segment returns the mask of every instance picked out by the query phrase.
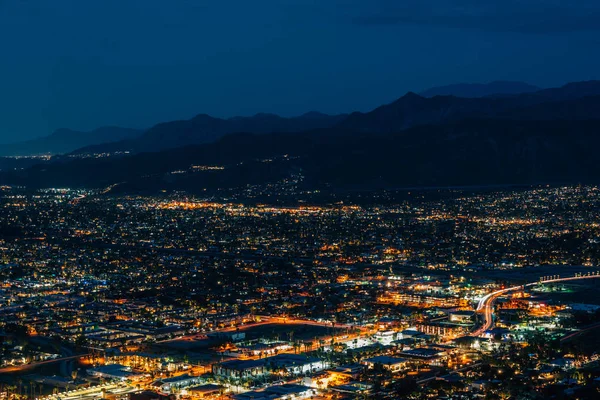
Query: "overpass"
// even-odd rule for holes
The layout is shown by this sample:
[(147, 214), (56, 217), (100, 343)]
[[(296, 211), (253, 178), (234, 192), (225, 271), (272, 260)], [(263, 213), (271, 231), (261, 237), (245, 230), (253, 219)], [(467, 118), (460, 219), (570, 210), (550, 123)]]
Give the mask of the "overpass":
[(574, 281), (578, 280), (600, 278), (600, 272), (594, 272), (596, 273), (583, 275), (578, 274), (572, 277), (562, 278), (558, 276), (544, 277), (538, 281), (503, 289), (490, 293), (482, 298), (479, 302), (476, 311), (484, 314), (484, 322), (482, 326), (471, 334), (475, 336), (481, 336), (486, 331), (493, 328), (494, 323), (493, 316), (494, 305), (497, 298), (507, 293), (524, 289), (524, 288), (540, 284), (555, 283)]

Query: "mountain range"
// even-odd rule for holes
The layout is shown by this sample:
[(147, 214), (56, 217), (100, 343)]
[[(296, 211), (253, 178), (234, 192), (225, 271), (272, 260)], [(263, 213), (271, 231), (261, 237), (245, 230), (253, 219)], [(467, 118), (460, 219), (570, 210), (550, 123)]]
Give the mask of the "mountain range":
[(0, 145), (0, 156), (23, 156), (68, 153), (82, 147), (102, 143), (132, 139), (142, 134), (142, 131), (133, 129), (116, 127), (102, 127), (89, 132), (84, 132), (67, 129), (58, 129), (48, 136), (30, 140), (8, 144)]
[[(158, 124), (147, 130), (138, 130), (115, 127), (103, 127), (90, 132), (81, 132), (63, 128), (57, 130), (49, 136), (10, 144), (0, 145), (0, 156), (54, 155), (67, 153), (82, 154), (98, 154), (102, 153), (158, 151), (193, 144), (209, 143), (227, 134), (240, 132), (257, 133), (274, 133), (299, 132), (314, 129), (332, 127), (347, 118), (346, 114), (332, 116), (313, 111), (297, 117), (287, 118), (272, 114), (263, 113), (248, 117), (217, 118), (204, 114), (200, 114), (189, 120), (172, 121)], [(496, 81), (486, 84), (459, 84), (430, 89), (420, 94), (424, 97), (433, 97), (439, 95), (461, 97), (482, 97), (488, 95), (513, 95), (540, 90), (537, 87), (521, 82)]]
[[(600, 168), (595, 150), (600, 143), (600, 81), (570, 83), (562, 87), (527, 93), (475, 98), (448, 96), (424, 97), (410, 92), (395, 101), (366, 113), (353, 113), (347, 116), (305, 115), (294, 121), (295, 126), (306, 122), (305, 129), (294, 132), (288, 119), (284, 122), (267, 114), (259, 117), (280, 123), (282, 128), (259, 129), (254, 124), (259, 116), (251, 117), (252, 121), (221, 120), (201, 115), (191, 120), (158, 125), (133, 141), (149, 136), (164, 141), (170, 138), (183, 146), (166, 149), (144, 148), (155, 152), (143, 152), (122, 157), (82, 158), (69, 157), (19, 170), (0, 172), (0, 184), (19, 184), (34, 187), (103, 187), (119, 183), (112, 191), (153, 193), (164, 190), (182, 190), (202, 193), (207, 190), (271, 183), (301, 176), (300, 185), (306, 188), (359, 189), (437, 186), (600, 182)], [(211, 126), (216, 136), (224, 135), (210, 143), (188, 144), (198, 131), (195, 127)], [(224, 127), (235, 125), (247, 132), (227, 134)], [(320, 120), (317, 124), (304, 121), (312, 118)]]
[(242, 132), (262, 134), (267, 133), (283, 133), (298, 132), (321, 128), (328, 128), (333, 126), (345, 119), (347, 115), (328, 115), (316, 112), (310, 112), (297, 117), (286, 118), (273, 114), (260, 113), (250, 117), (235, 117), (227, 119), (216, 118), (206, 114), (200, 114), (189, 120), (174, 121), (158, 124), (144, 132), (141, 136), (127, 140), (84, 147), (76, 151), (75, 154), (88, 153), (101, 153), (123, 151), (135, 153), (151, 151), (157, 151), (189, 145), (208, 143), (212, 142), (228, 134)]
[[(499, 97), (467, 98), (452, 96), (438, 96), (427, 98), (410, 92), (392, 103), (381, 106), (367, 113), (356, 112), (349, 115), (339, 126), (348, 130), (366, 132), (391, 133), (400, 131), (414, 126), (426, 124), (438, 124), (461, 120), (467, 118), (520, 118), (524, 115), (528, 115), (531, 109), (536, 109), (536, 119), (555, 119), (557, 111), (574, 113), (577, 111), (571, 102), (575, 101), (587, 105), (586, 97), (600, 96), (600, 81), (581, 82), (570, 83), (559, 88), (544, 89), (536, 92)], [(585, 118), (593, 118), (600, 117), (596, 108), (591, 108), (586, 115), (580, 115)], [(574, 115), (565, 115), (566, 118), (576, 117)]]
[[(137, 138), (116, 143), (102, 144), (79, 149), (77, 153), (88, 153), (127, 152), (134, 153), (163, 150), (187, 145), (209, 143), (227, 134), (243, 132), (248, 133), (282, 133), (299, 132), (323, 128), (331, 128), (340, 124), (349, 129), (361, 129), (357, 124), (357, 120), (366, 121), (364, 117), (356, 117), (359, 113), (335, 115), (332, 116), (315, 112), (311, 112), (298, 117), (286, 118), (271, 114), (258, 114), (252, 117), (237, 117), (226, 119), (215, 118), (205, 114), (201, 114), (189, 120), (168, 122), (156, 125)], [(535, 91), (540, 89), (527, 83), (498, 81), (487, 84), (463, 84), (431, 89), (427, 91), (430, 95), (435, 92), (447, 93), (446, 97), (460, 97), (469, 87), (472, 92), (518, 95)], [(380, 126), (377, 131), (394, 131), (422, 123), (422, 121), (432, 122), (436, 116), (427, 114), (428, 110), (420, 107), (417, 100), (423, 97), (414, 95), (412, 99), (402, 98), (399, 104), (393, 104), (388, 107), (380, 107), (380, 112), (390, 108), (397, 110), (403, 106), (407, 108), (400, 110), (406, 121), (399, 125), (390, 121), (381, 121), (386, 127)], [(412, 114), (410, 107), (416, 107), (421, 115)], [(365, 131), (373, 130), (373, 126), (366, 126)], [(440, 106), (433, 105), (436, 110)], [(479, 102), (469, 102), (475, 105)], [(399, 121), (393, 117), (395, 123)]]

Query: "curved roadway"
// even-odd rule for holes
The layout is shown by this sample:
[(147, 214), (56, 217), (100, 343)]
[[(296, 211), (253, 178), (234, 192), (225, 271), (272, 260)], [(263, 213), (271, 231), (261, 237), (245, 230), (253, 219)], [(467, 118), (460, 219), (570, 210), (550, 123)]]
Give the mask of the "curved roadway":
[(485, 323), (478, 329), (471, 334), (475, 336), (481, 336), (486, 331), (492, 328), (494, 324), (493, 319), (493, 314), (494, 304), (497, 298), (506, 293), (524, 288), (530, 286), (541, 284), (561, 282), (585, 279), (600, 278), (600, 275), (588, 275), (584, 276), (578, 276), (566, 278), (560, 278), (534, 282), (503, 289), (493, 292), (485, 296), (479, 301), (477, 309), (478, 312), (484, 312)]

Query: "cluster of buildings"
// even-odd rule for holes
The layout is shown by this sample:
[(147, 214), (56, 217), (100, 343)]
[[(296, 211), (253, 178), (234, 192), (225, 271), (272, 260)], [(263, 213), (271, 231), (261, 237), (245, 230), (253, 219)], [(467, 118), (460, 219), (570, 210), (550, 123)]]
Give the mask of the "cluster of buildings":
[[(396, 201), (388, 192), (366, 203), (343, 201), (284, 205), (243, 202), (240, 196), (200, 199), (181, 195), (166, 197), (107, 197), (95, 192), (54, 189), (34, 193), (6, 187), (0, 193), (0, 333), (1, 339), (0, 384), (7, 385), (6, 397), (24, 396), (11, 384), (17, 374), (23, 385), (42, 385), (37, 397), (124, 398), (214, 398), (257, 399), (394, 397), (402, 394), (476, 396), (503, 392), (500, 383), (507, 370), (520, 389), (543, 395), (552, 388), (566, 393), (592, 389), (600, 372), (592, 346), (575, 346), (600, 324), (600, 305), (594, 280), (555, 284), (541, 283), (498, 296), (493, 305), (492, 328), (476, 333), (487, 320), (477, 304), (488, 294), (512, 285), (523, 285), (549, 276), (595, 274), (600, 255), (598, 250), (600, 193), (597, 187), (568, 187), (468, 194), (456, 192), (422, 194)], [(515, 363), (526, 355), (535, 361)]]

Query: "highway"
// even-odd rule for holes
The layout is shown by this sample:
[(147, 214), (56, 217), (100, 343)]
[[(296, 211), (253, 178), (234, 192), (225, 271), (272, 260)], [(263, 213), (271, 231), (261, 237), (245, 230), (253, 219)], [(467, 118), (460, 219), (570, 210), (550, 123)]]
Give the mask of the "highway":
[(600, 278), (600, 275), (587, 275), (563, 278), (548, 279), (546, 280), (533, 282), (522, 285), (515, 286), (499, 290), (491, 293), (485, 296), (479, 301), (477, 311), (484, 314), (484, 324), (478, 329), (471, 334), (475, 336), (481, 336), (488, 330), (492, 329), (494, 324), (493, 315), (495, 301), (501, 296), (507, 293), (528, 287), (540, 284), (555, 283), (565, 282), (586, 279)]
[[(540, 284), (547, 284), (558, 283), (588, 279), (600, 278), (600, 274), (597, 273), (593, 275), (577, 276), (562, 278), (557, 277), (505, 288), (492, 292), (481, 298), (477, 306), (477, 312), (484, 315), (484, 323), (475, 331), (470, 334), (476, 336), (481, 336), (488, 330), (494, 328), (494, 306), (497, 299), (505, 294)], [(55, 397), (51, 396), (47, 399), (56, 400), (81, 400), (94, 400), (102, 397), (102, 389), (107, 392), (115, 394), (124, 394), (136, 391), (137, 390), (126, 385), (111, 387), (106, 385), (98, 387), (81, 389), (65, 393)], [(258, 326), (276, 323), (281, 324), (318, 326), (331, 328), (333, 324), (329, 322), (322, 322), (285, 317), (261, 316), (262, 321), (254, 324), (249, 324), (238, 329), (241, 331)], [(41, 365), (79, 358), (86, 355), (78, 355), (26, 365), (3, 368), (0, 372), (17, 372), (25, 370)], [(204, 333), (175, 338), (167, 341), (186, 340), (192, 340), (206, 337)], [(454, 371), (449, 374), (465, 371), (476, 367), (480, 364), (475, 363)], [(214, 332), (226, 332), (237, 331), (238, 327), (228, 327)], [(417, 382), (422, 385), (436, 379), (436, 377), (428, 377)], [(335, 323), (335, 328), (348, 329), (354, 326)], [(582, 332), (576, 332), (565, 336), (562, 340), (569, 340)], [(598, 328), (599, 323), (588, 326), (584, 331)]]

